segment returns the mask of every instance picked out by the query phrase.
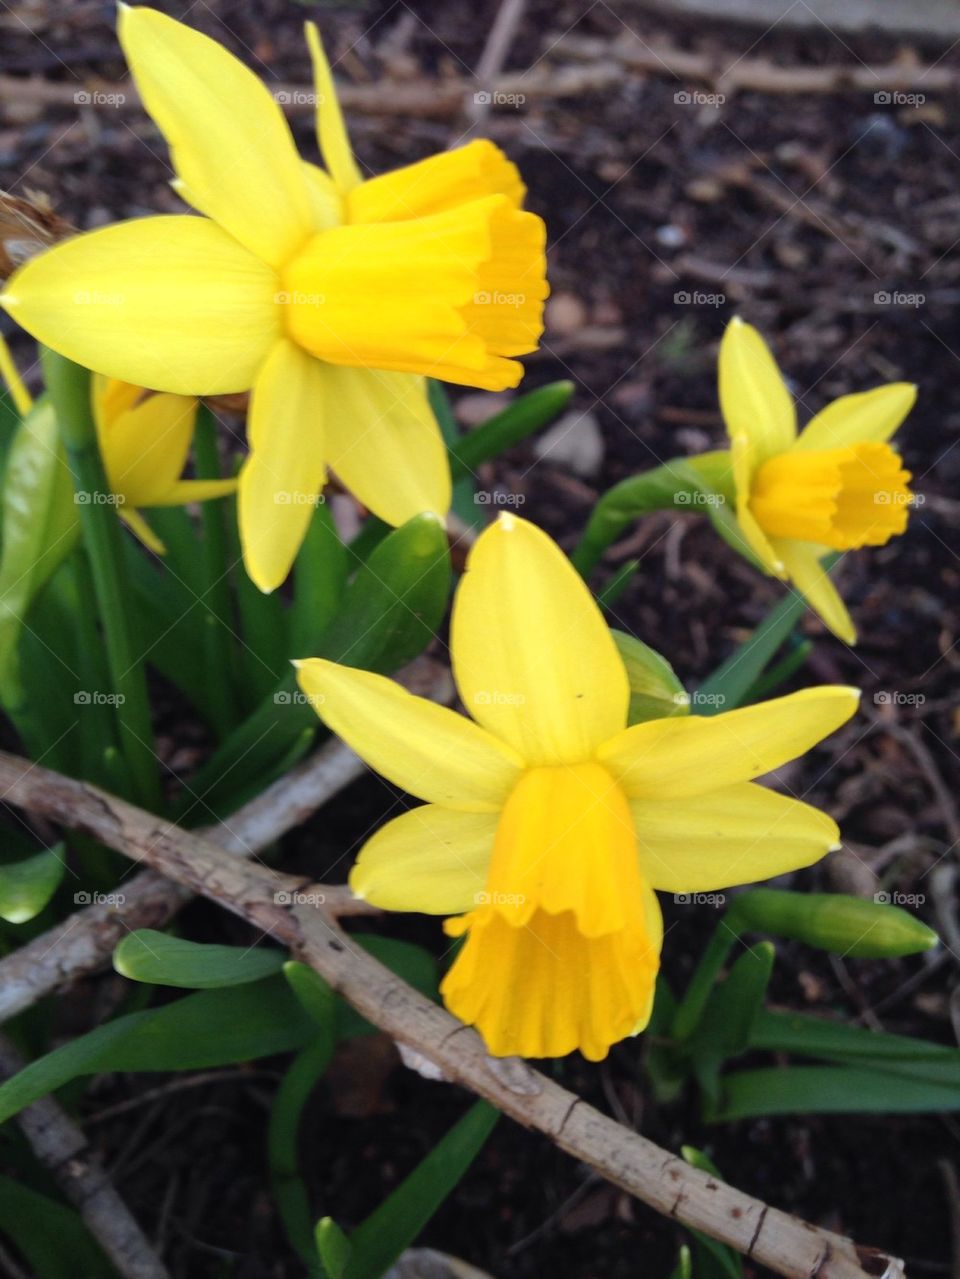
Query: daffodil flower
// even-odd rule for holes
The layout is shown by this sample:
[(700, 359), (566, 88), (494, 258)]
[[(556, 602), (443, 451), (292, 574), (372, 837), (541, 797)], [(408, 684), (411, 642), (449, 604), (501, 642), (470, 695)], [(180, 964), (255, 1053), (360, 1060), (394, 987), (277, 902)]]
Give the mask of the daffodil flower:
[(550, 537), (520, 518), (504, 515), (477, 538), (456, 596), (452, 624), (453, 666), (460, 697), (472, 719), (412, 695), (384, 677), (314, 658), (297, 664), (300, 684), (325, 723), (389, 780), (427, 802), (384, 825), (364, 846), (349, 879), (354, 893), (383, 908), (448, 915), (447, 933), (466, 938), (440, 989), (451, 1012), (478, 1028), (492, 1054), (546, 1057), (580, 1049), (589, 1059), (602, 1059), (612, 1044), (647, 1025), (664, 930), (654, 889), (675, 893), (707, 892), (813, 864), (838, 842), (836, 823), (819, 810), (754, 784), (754, 779), (801, 754), (846, 721), (857, 707), (856, 689), (824, 686), (709, 718), (663, 718), (628, 727), (628, 676), (610, 631), (582, 580)]
[(888, 442), (915, 403), (916, 389), (912, 384), (894, 383), (838, 398), (815, 416), (798, 435), (794, 402), (768, 347), (754, 327), (734, 318), (721, 341), (719, 365), (719, 400), (730, 438), (738, 523), (746, 543), (766, 572), (792, 583), (838, 638), (852, 644), (857, 636), (849, 614), (821, 562), (827, 553), (883, 544), (906, 529), (912, 494), (907, 486), (911, 477)]
[(101, 456), (109, 488), (118, 499), (118, 514), (143, 543), (160, 555), (165, 549), (140, 512), (140, 508), (173, 506), (220, 497), (237, 490), (237, 480), (181, 480), (193, 437), (198, 403), (193, 397), (153, 392), (97, 374), (91, 381), (91, 400)]
[(546, 293), (543, 222), (519, 207), (525, 191), (515, 168), (490, 142), (480, 141), (363, 182), (348, 141), (325, 55), (313, 25), (306, 28), (316, 76), (318, 136), (327, 170), (301, 161), (280, 108), (260, 79), (217, 43), (155, 10), (120, 6), (119, 36), (144, 104), (170, 145), (178, 193), (203, 217), (161, 216), (122, 223), (67, 240), (27, 263), (11, 278), (0, 302), (30, 333), (79, 363), (127, 382), (183, 395), (228, 394), (252, 389), (248, 434), (251, 452), (240, 477), (240, 523), (246, 569), (264, 591), (282, 582), (301, 542), (329, 465), (368, 508), (393, 525), (426, 510), (445, 516), (451, 499), (447, 455), (426, 398), (424, 375), (491, 390), (516, 386), (523, 372), (515, 357), (536, 349)]

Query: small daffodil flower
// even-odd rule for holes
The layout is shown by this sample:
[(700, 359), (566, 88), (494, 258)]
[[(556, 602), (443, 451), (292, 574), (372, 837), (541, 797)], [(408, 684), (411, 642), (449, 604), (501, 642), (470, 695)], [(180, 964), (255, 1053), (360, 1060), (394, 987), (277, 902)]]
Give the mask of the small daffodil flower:
[(757, 329), (735, 318), (724, 331), (719, 358), (719, 389), (721, 408), (730, 438), (738, 524), (746, 543), (766, 572), (793, 584), (833, 632), (847, 643), (855, 643), (856, 633), (846, 608), (821, 562), (827, 553), (883, 544), (906, 529), (912, 495), (908, 487), (911, 477), (888, 442), (914, 405), (917, 390), (912, 384), (894, 383), (838, 398), (817, 415), (798, 433), (794, 402), (771, 353)]
[(465, 940), (440, 988), (450, 1011), (479, 1030), (492, 1054), (555, 1057), (579, 1048), (589, 1059), (602, 1060), (611, 1045), (647, 1025), (664, 930), (654, 889), (674, 893), (712, 891), (810, 865), (838, 843), (837, 825), (817, 809), (759, 786), (753, 780), (801, 754), (844, 723), (858, 706), (856, 689), (824, 686), (709, 718), (668, 718), (627, 726), (630, 692), (624, 664), (600, 611), (579, 575), (551, 539), (531, 524), (506, 514), (479, 535), (455, 600), (452, 624), (453, 665), (459, 694), (470, 718), (410, 694), (387, 678), (320, 659), (298, 662), (299, 684), (327, 725), (389, 780), (427, 802), (384, 825), (364, 846), (349, 879), (355, 893), (380, 907), (449, 915), (446, 931)]
[(237, 480), (185, 480), (181, 478), (193, 438), (198, 402), (192, 397), (153, 392), (97, 374), (91, 380), (91, 399), (100, 451), (109, 488), (116, 497), (119, 516), (148, 548), (162, 555), (164, 547), (139, 511), (143, 508), (178, 505), (220, 497), (237, 490)]
[(443, 442), (427, 401), (424, 376), (487, 389), (512, 388), (523, 374), (516, 357), (537, 348), (546, 293), (543, 222), (520, 207), (525, 191), (515, 168), (492, 143), (481, 141), (364, 182), (349, 145), (327, 62), (314, 26), (306, 27), (318, 88), (317, 131), (326, 169), (301, 161), (279, 105), (256, 75), (216, 42), (157, 11), (120, 6), (119, 36), (143, 103), (170, 145), (176, 190), (202, 217), (160, 216), (125, 222), (64, 241), (30, 261), (12, 276), (0, 301), (25, 329), (72, 360), (121, 380), (181, 395), (213, 395), (252, 390), (248, 434), (251, 452), (240, 478), (240, 529), (246, 567), (257, 586), (270, 591), (285, 578), (304, 534), (329, 465), (368, 508), (392, 525), (425, 511), (445, 516), (450, 504), (450, 474)]

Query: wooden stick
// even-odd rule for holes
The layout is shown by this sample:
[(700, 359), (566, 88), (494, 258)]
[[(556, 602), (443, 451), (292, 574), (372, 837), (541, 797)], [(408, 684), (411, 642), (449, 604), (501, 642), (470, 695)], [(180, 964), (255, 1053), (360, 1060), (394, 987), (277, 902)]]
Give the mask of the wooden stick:
[(715, 1179), (610, 1118), (518, 1059), (490, 1058), (479, 1036), (412, 988), (353, 943), (328, 905), (308, 905), (330, 890), (324, 885), (305, 886), (301, 879), (240, 860), (213, 843), (89, 786), (5, 753), (0, 753), (0, 791), (8, 802), (90, 836), (221, 905), (288, 946), (294, 955), (307, 963), (369, 1021), (434, 1064), (449, 1080), (462, 1084), (523, 1125), (538, 1130), (564, 1150), (661, 1213), (689, 1227), (699, 1229), (789, 1279), (901, 1279), (903, 1262), (786, 1214)]
[[(17, 1116), (17, 1121), (38, 1160), (53, 1176), (123, 1279), (170, 1279), (169, 1274), (115, 1189), (83, 1132), (52, 1097), (44, 1097), (24, 1108)], [(8, 1078), (20, 1071), (27, 1063), (13, 1044), (4, 1036), (0, 1036), (0, 1078)]]

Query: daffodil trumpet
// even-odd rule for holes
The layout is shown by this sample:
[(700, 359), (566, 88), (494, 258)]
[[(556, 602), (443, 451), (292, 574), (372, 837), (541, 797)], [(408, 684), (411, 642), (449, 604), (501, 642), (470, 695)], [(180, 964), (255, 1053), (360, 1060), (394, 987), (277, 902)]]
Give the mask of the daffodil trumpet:
[(851, 645), (857, 640), (854, 624), (827, 571), (836, 553), (882, 545), (905, 531), (914, 497), (908, 485), (912, 477), (889, 442), (915, 403), (917, 387), (908, 383), (892, 383), (838, 398), (814, 416), (802, 431), (798, 431), (795, 404), (771, 353), (756, 329), (735, 317), (724, 332), (719, 355), (719, 399), (730, 442), (730, 449), (674, 461), (615, 486), (598, 502), (573, 561), (586, 574), (631, 520), (654, 509), (705, 510), (725, 539), (766, 573), (791, 584), (835, 635)]
[(846, 686), (817, 688), (709, 718), (687, 715), (628, 725), (630, 686), (619, 648), (583, 580), (547, 534), (517, 517), (503, 515), (477, 538), (455, 597), (451, 641), (454, 675), (467, 716), (411, 695), (389, 679), (317, 658), (297, 663), (300, 686), (324, 722), (386, 778), (426, 802), (384, 825), (363, 847), (349, 880), (355, 894), (383, 908), (447, 915), (446, 932), (464, 940), (440, 988), (450, 1011), (479, 1030), (492, 1054), (550, 1058), (579, 1050), (590, 1059), (603, 1059), (611, 1045), (645, 1027), (650, 1015), (664, 930), (655, 890), (689, 894), (762, 879), (812, 864), (838, 843), (837, 826), (824, 812), (759, 786), (753, 780), (808, 750), (853, 715), (859, 694)]
[(365, 181), (350, 148), (327, 60), (314, 25), (306, 25), (317, 89), (317, 133), (325, 168), (301, 160), (280, 107), (260, 79), (216, 42), (155, 10), (120, 6), (119, 36), (143, 103), (170, 146), (177, 193), (202, 216), (147, 217), (76, 236), (38, 255), (12, 276), (0, 301), (24, 328), (71, 360), (123, 382), (186, 397), (252, 391), (248, 423), (249, 454), (239, 479), (240, 529), (246, 570), (263, 591), (274, 589), (290, 570), (329, 466), (368, 509), (393, 526), (426, 511), (445, 517), (452, 497), (447, 454), (426, 396), (425, 376), (492, 390), (513, 387), (524, 371), (516, 358), (537, 348), (546, 293), (543, 222), (521, 208), (525, 190), (514, 164), (484, 139)]

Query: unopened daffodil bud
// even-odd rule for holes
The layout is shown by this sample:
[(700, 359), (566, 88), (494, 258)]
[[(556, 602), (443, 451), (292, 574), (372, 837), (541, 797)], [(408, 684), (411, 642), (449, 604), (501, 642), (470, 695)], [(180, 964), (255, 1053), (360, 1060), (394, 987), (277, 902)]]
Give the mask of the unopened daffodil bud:
[(938, 935), (914, 915), (899, 907), (876, 899), (870, 900), (843, 894), (804, 893), (768, 888), (760, 888), (738, 895), (733, 902), (727, 918), (732, 925), (794, 939), (841, 956), (864, 958), (889, 958), (924, 952), (938, 943)]

